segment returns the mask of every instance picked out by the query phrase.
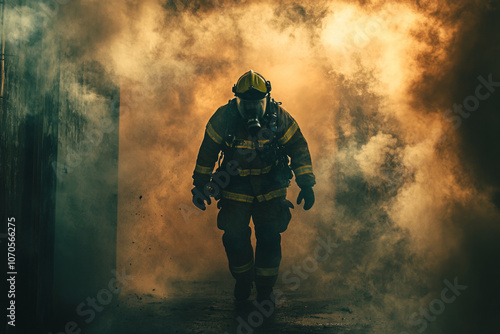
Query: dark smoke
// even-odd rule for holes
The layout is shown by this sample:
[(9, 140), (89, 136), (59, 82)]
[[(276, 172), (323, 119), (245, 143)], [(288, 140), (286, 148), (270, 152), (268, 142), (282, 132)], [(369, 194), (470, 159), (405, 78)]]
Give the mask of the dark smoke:
[[(348, 307), (386, 322), (395, 331), (417, 332), (407, 318), (439, 296), (445, 279), (457, 279), (469, 288), (426, 330), (443, 333), (494, 333), (499, 330), (500, 298), (496, 285), (500, 278), (499, 259), (500, 153), (498, 132), (500, 88), (456, 128), (445, 112), (474, 93), (480, 76), (500, 81), (499, 61), (500, 19), (498, 2), (458, 1), (326, 1), (278, 2), (237, 0), (229, 1), (72, 1), (61, 7), (48, 28), (53, 52), (63, 53), (61, 69), (69, 106), (84, 102), (90, 106), (83, 112), (74, 110), (88, 129), (101, 126), (102, 109), (111, 102), (105, 99), (114, 84), (120, 87), (120, 130), (117, 265), (137, 277), (127, 292), (152, 292), (167, 297), (174, 294), (179, 280), (224, 280), (230, 277), (215, 221), (216, 207), (200, 213), (190, 204), (191, 175), (205, 125), (212, 113), (232, 96), (230, 88), (241, 74), (252, 68), (273, 82), (273, 95), (296, 118), (308, 140), (318, 181), (316, 207), (308, 213), (296, 207), (290, 228), (283, 236), (283, 270), (312, 255), (318, 236), (330, 235), (341, 244), (332, 257), (299, 286), (301, 291), (322, 298), (342, 300)], [(36, 34), (34, 21), (11, 33), (19, 39), (28, 40)], [(98, 68), (90, 77), (78, 79), (82, 64)], [(65, 192), (96, 191), (91, 183)], [(19, 5), (23, 17), (33, 17), (36, 11)], [(298, 193), (295, 185), (288, 194), (293, 201)], [(12, 13), (10, 27), (21, 16)], [(280, 279), (280, 288), (289, 287)]]
[[(500, 161), (500, 134), (498, 130), (499, 118), (500, 93), (497, 89), (487, 100), (481, 101), (479, 107), (466, 118), (456, 130), (457, 140), (455, 148), (462, 172), (450, 169), (450, 173), (463, 174), (458, 176), (459, 181), (478, 189), (477, 197), (486, 197), (484, 205), (478, 206), (471, 201), (456, 204), (452, 208), (452, 220), (447, 226), (447, 235), (452, 235), (459, 230), (463, 237), (458, 251), (450, 255), (443, 263), (439, 275), (443, 277), (451, 277), (454, 271), (470, 287), (463, 300), (452, 313), (445, 313), (444, 329), (446, 333), (497, 333), (500, 329), (500, 321), (499, 292), (496, 286), (500, 280), (499, 254), (500, 248), (498, 241), (500, 237), (499, 219)], [(479, 75), (486, 79), (491, 75), (494, 82), (500, 82), (500, 66), (498, 60), (500, 29), (500, 7), (497, 1), (483, 3), (469, 2), (460, 3), (460, 10), (450, 13), (448, 19), (460, 22), (460, 28), (451, 46), (446, 69), (439, 77), (428, 76), (414, 96), (415, 101), (422, 101), (429, 106), (433, 104), (450, 110), (453, 104), (463, 104), (467, 97), (475, 94), (475, 89), (480, 84)]]

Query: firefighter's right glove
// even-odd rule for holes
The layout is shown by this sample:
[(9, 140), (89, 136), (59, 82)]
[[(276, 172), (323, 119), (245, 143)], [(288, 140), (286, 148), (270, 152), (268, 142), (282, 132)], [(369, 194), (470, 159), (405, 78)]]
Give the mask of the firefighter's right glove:
[(313, 205), (315, 201), (314, 191), (313, 191), (312, 187), (308, 187), (306, 188), (302, 188), (298, 196), (297, 201), (297, 203), (299, 206), (304, 198), (304, 210), (309, 210)]
[(206, 195), (204, 191), (204, 187), (194, 187), (191, 191), (193, 195), (193, 204), (201, 210), (206, 210), (206, 207), (205, 202), (207, 202), (207, 206), (211, 204), (211, 200), (209, 196)]

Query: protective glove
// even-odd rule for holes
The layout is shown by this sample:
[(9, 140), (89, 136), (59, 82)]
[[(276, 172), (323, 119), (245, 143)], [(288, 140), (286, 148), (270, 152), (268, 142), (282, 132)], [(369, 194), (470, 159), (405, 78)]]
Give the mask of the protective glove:
[(306, 188), (302, 188), (298, 196), (297, 201), (297, 205), (301, 204), (301, 203), (304, 198), (304, 210), (309, 210), (313, 205), (315, 201), (314, 191), (313, 191), (312, 187), (308, 187)]
[(206, 207), (205, 202), (207, 202), (207, 205), (211, 205), (211, 201), (210, 197), (205, 195), (204, 188), (200, 187), (194, 187), (191, 191), (193, 195), (193, 204), (201, 210), (206, 210)]

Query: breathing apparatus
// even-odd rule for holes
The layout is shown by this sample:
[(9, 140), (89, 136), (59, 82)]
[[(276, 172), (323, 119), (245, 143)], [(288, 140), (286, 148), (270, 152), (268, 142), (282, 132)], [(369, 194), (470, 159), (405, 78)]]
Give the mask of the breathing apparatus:
[(232, 90), (236, 97), (236, 104), (239, 113), (245, 121), (250, 133), (253, 135), (257, 134), (261, 128), (261, 121), (266, 112), (267, 107), (270, 101), (270, 97), (271, 85), (270, 81), (266, 81), (264, 77), (258, 73), (251, 70), (241, 76), (233, 87)]

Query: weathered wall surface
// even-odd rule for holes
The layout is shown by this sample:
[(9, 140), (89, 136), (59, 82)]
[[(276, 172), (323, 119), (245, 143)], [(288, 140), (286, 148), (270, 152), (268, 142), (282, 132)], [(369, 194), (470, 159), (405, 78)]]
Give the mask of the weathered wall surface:
[[(38, 1), (21, 1), (15, 4), (6, 2), (3, 30), (5, 38), (5, 66), (4, 95), (1, 102), (0, 144), (1, 150), (0, 169), (1, 237), (5, 236), (8, 217), (16, 217), (16, 276), (17, 332), (34, 331), (46, 326), (54, 314), (59, 324), (77, 319), (76, 307), (88, 297), (95, 296), (99, 290), (107, 287), (116, 263), (116, 220), (117, 198), (119, 88), (108, 79), (109, 74), (97, 63), (71, 60), (63, 40), (54, 31), (52, 24), (55, 14), (44, 12)], [(2, 256), (2, 268), (6, 268), (6, 239), (1, 238)], [(34, 29), (25, 29), (27, 21), (39, 17)], [(11, 331), (15, 329), (6, 325), (3, 315), (0, 326)], [(7, 309), (6, 299), (1, 298), (1, 308)], [(1, 270), (2, 287), (5, 281), (5, 271)]]

